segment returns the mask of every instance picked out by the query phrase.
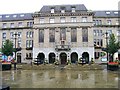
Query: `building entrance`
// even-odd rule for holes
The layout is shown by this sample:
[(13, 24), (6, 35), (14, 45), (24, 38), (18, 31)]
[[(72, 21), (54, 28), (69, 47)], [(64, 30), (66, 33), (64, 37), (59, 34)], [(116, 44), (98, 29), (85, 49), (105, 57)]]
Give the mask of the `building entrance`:
[(67, 62), (67, 54), (65, 53), (61, 53), (60, 56), (61, 64), (66, 64)]

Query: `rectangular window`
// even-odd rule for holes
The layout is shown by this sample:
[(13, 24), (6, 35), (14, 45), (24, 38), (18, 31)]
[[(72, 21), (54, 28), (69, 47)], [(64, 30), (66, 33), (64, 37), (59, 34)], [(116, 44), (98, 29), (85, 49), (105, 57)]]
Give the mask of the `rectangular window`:
[(96, 36), (96, 30), (94, 30), (94, 36)]
[(55, 29), (50, 29), (49, 32), (49, 42), (55, 42)]
[(50, 18), (49, 21), (49, 23), (54, 23), (54, 18)]
[(82, 22), (87, 22), (87, 17), (82, 17)]
[(76, 17), (71, 17), (71, 22), (77, 22), (77, 21)]
[(60, 17), (60, 19), (61, 23), (65, 23), (65, 17)]
[(117, 35), (120, 36), (120, 30), (118, 30)]
[(30, 40), (29, 43), (29, 47), (33, 47), (33, 40)]
[(18, 46), (20, 49), (21, 45), (21, 40), (18, 40)]
[(44, 42), (44, 30), (39, 30), (39, 42), (42, 43)]
[(112, 24), (111, 20), (107, 20), (107, 24), (109, 25), (113, 25)]
[(21, 38), (22, 37), (21, 32), (18, 32), (18, 38)]
[(72, 7), (72, 12), (75, 12), (75, 7)]
[(29, 38), (29, 32), (26, 32), (26, 37)]
[(18, 25), (18, 27), (23, 27), (23, 23), (21, 22), (19, 22)]
[(26, 40), (26, 46), (28, 49), (29, 45), (29, 40)]
[(6, 33), (4, 33), (6, 32), (2, 33), (2, 38), (5, 39), (6, 39)]
[(86, 28), (82, 28), (82, 42), (88, 42), (88, 29)]
[(40, 18), (40, 24), (43, 23), (44, 23), (44, 18)]
[(60, 40), (66, 40), (66, 29), (65, 28), (61, 28), (60, 33)]
[(77, 42), (77, 29), (76, 28), (72, 28), (71, 31), (71, 42)]
[(13, 39), (14, 38), (14, 34), (13, 36), (14, 32), (10, 32), (10, 38)]
[(11, 23), (10, 26), (12, 28), (14, 28), (14, 23)]
[(33, 26), (33, 22), (27, 22), (27, 27), (32, 27)]
[(61, 9), (61, 13), (65, 13), (65, 10), (63, 9)]
[(29, 33), (29, 37), (32, 38), (33, 38), (33, 32), (31, 30)]
[(51, 13), (54, 13), (55, 12), (54, 8), (51, 8)]
[(7, 23), (3, 23), (2, 29), (3, 28), (7, 28)]

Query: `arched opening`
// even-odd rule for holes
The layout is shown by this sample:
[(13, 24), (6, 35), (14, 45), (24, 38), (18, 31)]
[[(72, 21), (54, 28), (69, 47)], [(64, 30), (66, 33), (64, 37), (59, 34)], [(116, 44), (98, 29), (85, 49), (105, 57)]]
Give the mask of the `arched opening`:
[(37, 57), (37, 61), (38, 60), (40, 64), (43, 64), (45, 59), (45, 57), (44, 53), (39, 53)]
[(54, 63), (55, 61), (55, 53), (50, 53), (49, 56), (49, 63)]
[(78, 62), (78, 54), (75, 52), (74, 51), (71, 55), (71, 63), (76, 63), (77, 60)]
[(61, 53), (60, 56), (61, 64), (66, 64), (67, 62), (67, 54), (65, 53)]
[(82, 55), (83, 61), (84, 59), (86, 63), (89, 63), (89, 53), (88, 52), (84, 52)]

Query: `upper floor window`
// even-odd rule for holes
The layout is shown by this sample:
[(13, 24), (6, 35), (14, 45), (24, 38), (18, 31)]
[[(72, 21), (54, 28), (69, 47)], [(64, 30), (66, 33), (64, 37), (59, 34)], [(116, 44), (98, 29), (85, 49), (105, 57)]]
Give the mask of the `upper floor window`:
[(44, 18), (40, 18), (40, 23), (44, 23)]
[(14, 28), (14, 23), (11, 23), (10, 26), (12, 28)]
[(61, 7), (61, 13), (65, 13), (65, 7)]
[(22, 33), (20, 32), (18, 32), (18, 38), (21, 38), (22, 37)]
[(18, 40), (18, 46), (20, 49), (21, 45), (21, 40)]
[(61, 23), (65, 23), (65, 17), (60, 17), (60, 19)]
[(117, 33), (118, 36), (120, 36), (120, 30), (118, 30)]
[(71, 42), (77, 42), (77, 29), (76, 28), (72, 28), (71, 31)]
[(14, 34), (13, 36), (14, 32), (10, 32), (10, 38), (13, 39), (14, 38)]
[(94, 36), (102, 36), (102, 30), (94, 30)]
[(82, 28), (82, 42), (88, 42), (88, 29), (86, 28)]
[(60, 33), (60, 40), (66, 40), (66, 29), (65, 28), (61, 28)]
[(71, 17), (71, 22), (77, 22), (77, 21), (76, 17)]
[(102, 25), (102, 20), (93, 20), (94, 25)]
[(107, 24), (110, 25), (112, 24), (111, 20), (107, 20)]
[(87, 17), (82, 17), (82, 22), (87, 22)]
[(23, 27), (23, 23), (21, 22), (19, 22), (18, 25), (18, 27)]
[(75, 7), (72, 7), (72, 12), (75, 12)]
[(49, 42), (55, 42), (55, 29), (50, 29), (49, 32)]
[(50, 18), (49, 21), (49, 23), (54, 23), (54, 18)]
[(3, 23), (3, 27), (2, 25), (3, 28), (7, 28), (7, 23)]
[(39, 30), (39, 42), (42, 43), (44, 42), (44, 30), (40, 29), (42, 30)]
[(106, 14), (109, 15), (110, 15), (110, 11), (106, 11)]
[(32, 27), (33, 26), (33, 22), (27, 22), (27, 27)]
[(55, 11), (55, 9), (53, 8), (51, 8), (51, 13), (54, 13)]
[(6, 39), (6, 33), (4, 33), (6, 32), (2, 33), (2, 38), (5, 39)]

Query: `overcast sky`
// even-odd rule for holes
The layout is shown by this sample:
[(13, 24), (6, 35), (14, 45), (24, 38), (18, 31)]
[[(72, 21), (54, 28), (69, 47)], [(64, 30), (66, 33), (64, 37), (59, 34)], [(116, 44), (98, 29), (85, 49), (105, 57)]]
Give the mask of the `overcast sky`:
[(0, 14), (6, 14), (21, 13), (31, 13), (37, 11), (39, 11), (42, 6), (45, 5), (54, 5), (69, 4), (84, 4), (87, 8), (89, 10), (118, 10), (118, 3), (120, 0), (0, 0)]

